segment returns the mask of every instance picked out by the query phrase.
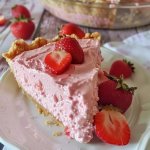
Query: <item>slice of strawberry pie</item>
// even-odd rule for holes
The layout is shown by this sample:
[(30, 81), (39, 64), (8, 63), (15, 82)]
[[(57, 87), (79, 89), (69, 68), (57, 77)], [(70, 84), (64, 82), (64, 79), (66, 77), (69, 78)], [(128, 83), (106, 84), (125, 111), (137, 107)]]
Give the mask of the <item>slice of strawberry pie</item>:
[[(60, 37), (57, 37), (51, 41), (47, 40), (43, 38), (38, 38), (30, 44), (28, 45), (22, 40), (14, 42), (8, 52), (3, 54), (3, 58), (4, 56), (8, 62), (13, 73), (17, 81), (19, 86), (22, 90), (24, 94), (48, 115), (56, 122), (65, 129), (67, 135), (71, 138), (73, 138), (82, 143), (86, 143), (90, 141), (93, 137), (93, 132), (94, 128), (93, 126), (94, 116), (98, 111), (97, 107), (98, 95), (98, 87), (100, 80), (98, 77), (100, 73), (102, 73), (100, 66), (103, 59), (101, 55), (100, 48), (100, 41), (96, 39), (100, 39), (100, 35), (97, 33), (91, 34), (86, 34), (84, 38), (88, 39), (77, 39), (78, 45), (70, 45), (66, 42), (67, 43), (61, 45)], [(59, 43), (55, 44), (57, 40)], [(74, 51), (71, 49), (75, 47)], [(68, 54), (70, 52), (71, 56)]]

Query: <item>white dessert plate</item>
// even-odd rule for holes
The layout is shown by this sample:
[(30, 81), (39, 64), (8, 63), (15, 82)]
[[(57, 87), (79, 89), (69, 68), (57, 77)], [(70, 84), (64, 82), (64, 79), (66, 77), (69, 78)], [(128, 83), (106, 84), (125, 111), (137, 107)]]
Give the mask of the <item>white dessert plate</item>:
[[(13, 150), (68, 150), (116, 150), (150, 150), (150, 88), (150, 77), (148, 73), (139, 65), (135, 62), (135, 72), (130, 78), (124, 81), (130, 86), (137, 86), (138, 88), (134, 96), (133, 101), (129, 109), (125, 114), (127, 120), (131, 130), (131, 138), (129, 144), (125, 146), (120, 146), (110, 145), (103, 142), (94, 135), (94, 137), (89, 144), (82, 144), (78, 142), (73, 139), (67, 139), (69, 138), (63, 134), (63, 129), (52, 124), (48, 127), (44, 122), (50, 119), (38, 114), (36, 110), (36, 106), (29, 101), (22, 93), (18, 86), (12, 73), (8, 69), (4, 74), (1, 79), (0, 84), (0, 142), (7, 146)], [(105, 48), (101, 48), (103, 57), (104, 57), (104, 62), (102, 62), (102, 70), (108, 71), (111, 65), (114, 61), (119, 59), (123, 59), (124, 57), (120, 55)], [(55, 130), (61, 132), (61, 135), (56, 137), (52, 135)]]

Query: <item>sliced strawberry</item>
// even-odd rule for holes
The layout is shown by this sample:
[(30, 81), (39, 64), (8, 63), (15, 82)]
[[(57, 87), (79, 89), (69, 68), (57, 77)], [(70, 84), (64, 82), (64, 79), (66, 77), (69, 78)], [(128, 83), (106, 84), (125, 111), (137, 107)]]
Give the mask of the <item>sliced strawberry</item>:
[(46, 55), (45, 59), (45, 63), (49, 66), (52, 72), (52, 73), (56, 74), (60, 74), (64, 72), (69, 66), (71, 62), (72, 58), (70, 54), (71, 53), (69, 53), (64, 50), (60, 50), (56, 51), (56, 50), (52, 52), (47, 55)]
[(95, 115), (94, 120), (94, 127), (95, 133), (99, 139), (100, 138), (103, 141), (110, 144), (119, 145), (127, 145), (129, 143), (130, 137), (130, 129), (127, 123), (125, 118), (117, 109), (112, 107), (113, 106), (105, 106), (102, 110)]
[(112, 75), (116, 76), (118, 79), (123, 73), (124, 78), (127, 78), (131, 76), (134, 71), (135, 68), (134, 68), (132, 63), (131, 62), (126, 60), (127, 59), (122, 59), (124, 60), (118, 60), (114, 62), (111, 66), (109, 74)]
[(75, 64), (79, 64), (83, 63), (84, 59), (84, 55), (83, 50), (76, 39), (68, 37), (64, 37), (63, 39), (57, 42), (56, 42), (55, 46), (55, 50), (64, 50), (70, 53), (72, 57), (72, 63)]
[(4, 15), (0, 15), (0, 26), (5, 24), (5, 20), (6, 22), (5, 17)]

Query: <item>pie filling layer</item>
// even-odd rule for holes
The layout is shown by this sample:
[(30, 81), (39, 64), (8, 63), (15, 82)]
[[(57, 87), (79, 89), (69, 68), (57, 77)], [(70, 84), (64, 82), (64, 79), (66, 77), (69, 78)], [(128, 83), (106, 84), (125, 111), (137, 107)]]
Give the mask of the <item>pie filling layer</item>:
[(44, 61), (46, 55), (55, 49), (55, 43), (50, 43), (40, 48), (28, 51), (26, 51), (12, 59), (11, 64), (14, 74), (16, 78), (19, 83), (28, 94), (39, 104), (47, 110), (66, 127), (68, 128), (70, 133), (70, 137), (73, 138), (82, 143), (86, 143), (90, 141), (93, 137), (93, 119), (94, 115), (98, 112), (97, 106), (98, 96), (98, 85), (100, 82), (100, 78), (97, 77), (102, 73), (100, 66), (103, 59), (101, 55), (100, 48), (100, 44), (99, 40), (85, 39), (77, 40), (82, 47), (84, 52), (84, 63), (80, 64), (71, 64), (69, 68), (63, 73), (59, 75), (52, 74), (47, 66)]

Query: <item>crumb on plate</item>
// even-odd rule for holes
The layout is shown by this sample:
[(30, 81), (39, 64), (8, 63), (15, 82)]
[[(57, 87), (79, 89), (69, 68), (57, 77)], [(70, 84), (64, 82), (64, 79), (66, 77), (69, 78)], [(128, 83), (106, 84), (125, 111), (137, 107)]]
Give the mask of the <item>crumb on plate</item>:
[(36, 111), (40, 114), (42, 114), (43, 110), (41, 108), (37, 108)]
[(50, 125), (52, 123), (50, 121), (46, 120), (45, 123), (46, 125)]
[(60, 136), (61, 133), (57, 131), (55, 131), (54, 133), (53, 131), (53, 136)]

